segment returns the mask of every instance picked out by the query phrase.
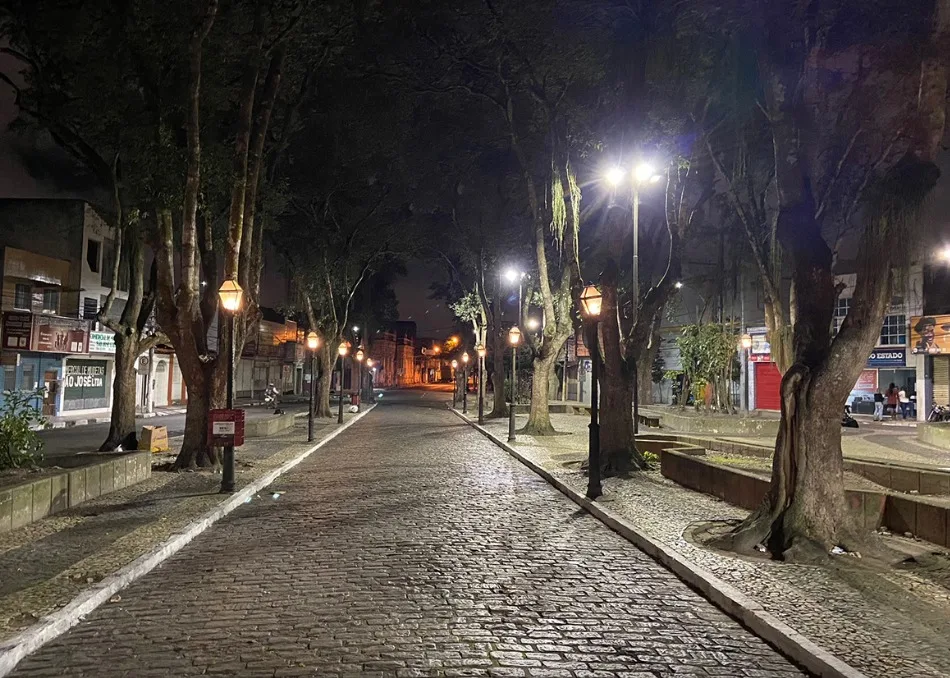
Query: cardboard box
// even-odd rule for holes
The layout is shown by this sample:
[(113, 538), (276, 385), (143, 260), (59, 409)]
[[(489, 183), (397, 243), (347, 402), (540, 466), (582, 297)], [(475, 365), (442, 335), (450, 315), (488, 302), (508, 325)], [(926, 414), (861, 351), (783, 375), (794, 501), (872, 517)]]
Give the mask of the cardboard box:
[(167, 428), (163, 426), (143, 426), (138, 446), (139, 451), (150, 451), (154, 453), (169, 451)]

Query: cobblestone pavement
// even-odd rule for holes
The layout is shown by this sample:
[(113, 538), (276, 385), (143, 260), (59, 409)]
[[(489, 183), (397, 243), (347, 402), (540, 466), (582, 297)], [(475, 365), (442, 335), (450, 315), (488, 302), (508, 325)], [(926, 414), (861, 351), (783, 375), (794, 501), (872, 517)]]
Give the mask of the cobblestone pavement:
[(373, 413), (274, 484), (269, 495), (234, 512), (162, 566), (121, 593), (121, 600), (105, 605), (71, 631), (24, 661), (14, 676), (174, 676), (197, 675), (286, 676), (492, 676), (609, 677), (704, 676), (757, 677), (803, 675), (796, 667), (680, 582), (673, 575), (574, 505), (551, 487), (444, 409), (444, 393), (391, 393)]
[[(684, 559), (703, 567), (762, 605), (767, 611), (847, 663), (870, 676), (937, 678), (950, 676), (950, 645), (945, 641), (950, 630), (950, 593), (924, 574), (908, 570), (861, 568), (856, 565), (820, 567), (743, 558), (699, 547), (683, 537), (692, 526), (703, 522), (742, 519), (749, 513), (711, 496), (688, 490), (667, 479), (656, 469), (624, 479), (608, 478), (602, 502), (640, 532), (678, 552)], [(516, 449), (575, 489), (583, 492), (587, 481), (572, 462), (585, 457), (588, 417), (573, 415), (552, 415), (553, 425), (562, 435), (542, 437), (518, 435)], [(503, 440), (507, 435), (507, 421), (489, 421), (486, 428)], [(921, 546), (911, 540), (894, 539), (897, 545)], [(519, 427), (527, 418), (519, 416)]]

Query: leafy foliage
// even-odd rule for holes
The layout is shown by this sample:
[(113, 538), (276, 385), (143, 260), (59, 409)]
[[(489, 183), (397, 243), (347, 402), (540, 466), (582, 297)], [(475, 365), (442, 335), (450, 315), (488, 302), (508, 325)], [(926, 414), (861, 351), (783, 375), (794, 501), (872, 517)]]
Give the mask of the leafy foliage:
[(42, 458), (43, 441), (36, 432), (36, 428), (46, 428), (48, 424), (40, 411), (32, 404), (37, 398), (41, 398), (45, 392), (41, 389), (35, 392), (29, 391), (3, 391), (4, 402), (0, 406), (0, 470), (36, 465)]
[(720, 382), (726, 374), (730, 379), (738, 340), (733, 331), (717, 324), (708, 323), (697, 325), (689, 325), (684, 327), (676, 342), (680, 352), (684, 372), (688, 381), (690, 390), (697, 404), (702, 403), (705, 387), (711, 383)]

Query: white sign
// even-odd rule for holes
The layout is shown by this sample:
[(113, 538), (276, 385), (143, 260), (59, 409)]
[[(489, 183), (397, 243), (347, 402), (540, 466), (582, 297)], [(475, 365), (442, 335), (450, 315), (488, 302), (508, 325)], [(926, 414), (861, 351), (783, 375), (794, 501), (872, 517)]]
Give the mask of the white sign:
[(107, 353), (114, 354), (116, 351), (115, 341), (113, 332), (90, 332), (90, 341), (89, 353)]
[(212, 431), (213, 435), (235, 435), (235, 421), (216, 421), (212, 423)]

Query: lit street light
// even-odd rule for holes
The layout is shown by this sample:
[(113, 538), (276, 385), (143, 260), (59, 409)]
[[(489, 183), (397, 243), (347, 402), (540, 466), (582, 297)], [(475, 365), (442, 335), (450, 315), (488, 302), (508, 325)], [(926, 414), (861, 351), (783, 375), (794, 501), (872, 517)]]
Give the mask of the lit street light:
[(451, 362), (452, 373), (453, 383), (453, 393), (452, 408), (455, 409), (457, 405), (458, 381), (458, 375), (457, 371), (458, 365), (458, 361), (454, 359)]
[(348, 352), (348, 347), (345, 340), (340, 343), (338, 349), (338, 353), (340, 357), (339, 382), (339, 396), (338, 419), (338, 424), (342, 424), (344, 419), (343, 398), (344, 371), (345, 357)]
[(515, 431), (516, 427), (515, 409), (517, 386), (517, 350), (521, 340), (521, 332), (518, 326), (513, 326), (509, 331), (508, 338), (512, 348), (511, 396), (509, 410), (509, 425), (508, 442), (512, 442), (516, 441), (516, 435)]
[(469, 354), (464, 351), (462, 355), (463, 369), (462, 389), (463, 393), (463, 414), (467, 414), (467, 400), (468, 372)]
[(479, 344), (476, 348), (478, 359), (478, 424), (484, 424), (484, 386), (483, 382), (485, 358), (487, 354), (487, 350), (483, 344)]
[[(221, 305), (227, 319), (227, 369), (226, 408), (229, 410), (233, 409), (234, 363), (234, 325), (235, 315), (241, 310), (243, 291), (235, 279), (224, 280), (218, 292)], [(224, 447), (223, 458), (222, 479), (220, 493), (232, 493), (235, 488), (235, 464), (234, 447), (233, 443)]]
[(586, 495), (589, 499), (593, 500), (602, 495), (599, 423), (599, 398), (598, 383), (600, 367), (600, 361), (598, 329), (602, 300), (602, 295), (595, 285), (588, 285), (583, 292), (580, 299), (587, 326), (586, 341), (591, 357), (591, 419), (589, 427), (588, 487)]
[(527, 329), (533, 331), (537, 331), (540, 327), (540, 321), (536, 318), (529, 318), (525, 323)]
[(355, 357), (358, 362), (358, 376), (359, 380), (358, 387), (356, 390), (357, 396), (357, 412), (361, 411), (361, 404), (363, 388), (363, 362), (365, 355), (361, 347), (356, 352)]
[(313, 428), (314, 420), (314, 406), (315, 392), (316, 370), (316, 352), (319, 346), (319, 337), (315, 331), (310, 331), (307, 335), (306, 341), (307, 347), (311, 354), (310, 375), (309, 405), (308, 414), (308, 442), (313, 442), (314, 438), (314, 432)]

